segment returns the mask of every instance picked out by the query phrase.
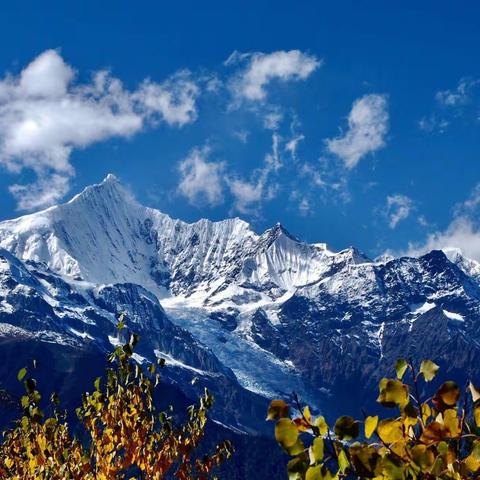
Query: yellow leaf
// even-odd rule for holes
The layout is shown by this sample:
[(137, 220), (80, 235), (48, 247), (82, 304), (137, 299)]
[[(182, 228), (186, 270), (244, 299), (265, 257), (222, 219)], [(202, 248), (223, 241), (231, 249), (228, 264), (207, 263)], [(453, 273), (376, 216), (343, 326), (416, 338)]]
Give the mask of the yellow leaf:
[(423, 360), (421, 363), (420, 369), (420, 373), (423, 374), (425, 381), (429, 382), (430, 381), (435, 377), (440, 367), (436, 364), (433, 362), (429, 360)]
[(454, 409), (448, 409), (443, 412), (443, 423), (450, 433), (452, 437), (456, 437), (460, 434), (460, 430), (459, 419), (457, 413)]
[(267, 420), (274, 420), (278, 418), (283, 418), (288, 416), (289, 412), (289, 406), (285, 401), (281, 400), (273, 400), (270, 404), (267, 414)]
[(414, 462), (425, 472), (429, 472), (433, 465), (435, 461), (435, 456), (433, 452), (425, 445), (420, 444), (413, 447), (411, 451), (411, 455)]
[(388, 419), (380, 421), (377, 427), (377, 432), (382, 441), (388, 444), (396, 442), (403, 438), (403, 433), (402, 424), (399, 420)]
[(377, 426), (379, 418), (378, 416), (368, 416), (365, 420), (365, 436), (367, 439), (371, 437), (375, 430)]
[(320, 435), (326, 435), (328, 432), (328, 426), (323, 416), (318, 416), (320, 417), (317, 417), (314, 423), (314, 424), (319, 430)]
[(350, 465), (349, 461), (346, 454), (344, 450), (342, 449), (339, 454), (338, 457), (339, 472), (344, 473)]
[(390, 407), (394, 407), (396, 404), (400, 407), (405, 407), (409, 402), (409, 392), (408, 387), (398, 380), (392, 379), (387, 379), (385, 378), (381, 380), (379, 387), (380, 393), (377, 402), (381, 403), (383, 406)]
[(292, 447), (297, 441), (299, 434), (298, 430), (294, 424), (290, 419), (282, 418), (277, 423), (275, 427), (275, 437), (277, 441), (285, 448)]
[(309, 407), (307, 406), (305, 406), (303, 410), (303, 416), (308, 423), (311, 423), (312, 419), (312, 418)]
[(305, 475), (305, 480), (323, 480), (323, 476), (321, 472), (321, 466), (320, 465), (313, 467), (309, 467)]
[(480, 406), (477, 406), (474, 410), (474, 416), (475, 422), (477, 427), (480, 427)]
[(408, 362), (404, 359), (398, 359), (395, 366), (396, 373), (397, 375), (397, 379), (401, 380), (403, 377), (408, 367)]
[(310, 464), (313, 465), (318, 462), (322, 461), (324, 456), (324, 441), (321, 437), (316, 437), (313, 441), (312, 445), (309, 449)]

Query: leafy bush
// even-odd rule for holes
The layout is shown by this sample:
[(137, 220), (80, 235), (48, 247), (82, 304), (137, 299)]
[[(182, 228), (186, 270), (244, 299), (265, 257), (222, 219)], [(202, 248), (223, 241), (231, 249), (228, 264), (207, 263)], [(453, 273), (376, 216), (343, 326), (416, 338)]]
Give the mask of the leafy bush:
[(457, 479), (480, 478), (480, 391), (470, 383), (463, 393), (455, 382), (450, 381), (444, 382), (431, 398), (421, 399), (419, 381), (431, 382), (440, 368), (429, 359), (422, 362), (417, 373), (412, 363), (402, 359), (396, 363), (396, 378), (385, 378), (380, 381), (378, 401), (384, 407), (398, 410), (397, 415), (380, 420), (378, 416), (368, 416), (365, 412), (361, 421), (348, 416), (340, 416), (331, 429), (323, 416), (313, 418), (308, 406), (301, 408), (297, 396), (292, 414), (290, 406), (282, 400), (273, 400), (268, 410), (267, 420), (276, 420), (275, 436), (278, 443), (292, 458), (288, 464), (288, 475), (290, 480), (316, 480), (345, 478), (388, 480), (427, 479)]
[(81, 405), (76, 412), (88, 438), (88, 444), (84, 445), (71, 434), (65, 413), (58, 409), (58, 398), (55, 394), (51, 396), (52, 415), (48, 416), (39, 408), (42, 398), (35, 381), (24, 367), (18, 374), (18, 380), (25, 384), (25, 394), (21, 400), (23, 415), (11, 430), (4, 432), (0, 450), (0, 479), (43, 479), (108, 480), (127, 478), (162, 479), (167, 473), (181, 480), (192, 479), (207, 479), (212, 470), (231, 455), (232, 447), (228, 441), (220, 443), (213, 454), (195, 459), (194, 451), (202, 439), (207, 419), (206, 415), (214, 400), (206, 390), (198, 405), (189, 407), (187, 423), (175, 427), (172, 417), (173, 411), (156, 412), (153, 400), (153, 392), (159, 381), (158, 368), (164, 366), (162, 361), (150, 365), (147, 372), (137, 363), (132, 360), (133, 350), (139, 337), (131, 334), (129, 343), (116, 348), (109, 358), (110, 365), (105, 375), (96, 379), (93, 393), (84, 393)]

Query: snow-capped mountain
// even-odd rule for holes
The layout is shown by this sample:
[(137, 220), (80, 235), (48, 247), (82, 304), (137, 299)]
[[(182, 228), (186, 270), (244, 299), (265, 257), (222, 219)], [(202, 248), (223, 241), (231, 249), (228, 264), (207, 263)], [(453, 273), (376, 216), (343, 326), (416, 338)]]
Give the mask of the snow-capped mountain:
[(180, 373), (175, 381), (182, 383), (184, 375), (200, 375), (208, 384), (216, 385), (222, 402), (222, 422), (231, 414), (230, 424), (242, 429), (253, 428), (239, 421), (226, 397), (244, 398), (244, 408), (254, 409), (260, 397), (286, 396), (293, 390), (318, 407), (327, 409), (329, 394), (340, 393), (336, 407), (348, 406), (352, 396), (340, 395), (348, 388), (373, 384), (399, 357), (407, 355), (415, 359), (431, 358), (441, 364), (447, 374), (457, 370), (468, 376), (480, 358), (480, 264), (462, 256), (458, 250), (433, 251), (419, 258), (384, 258), (373, 261), (353, 247), (334, 253), (324, 243), (307, 244), (292, 236), (279, 224), (259, 235), (245, 222), (237, 218), (216, 222), (204, 220), (189, 224), (137, 203), (111, 174), (102, 183), (89, 187), (65, 204), (0, 224), (1, 269), (0, 298), (0, 331), (2, 336), (32, 335), (45, 342), (62, 342), (78, 348), (94, 343), (104, 350), (115, 341), (114, 313), (127, 310), (132, 324), (149, 338), (140, 354), (148, 358), (163, 354)]

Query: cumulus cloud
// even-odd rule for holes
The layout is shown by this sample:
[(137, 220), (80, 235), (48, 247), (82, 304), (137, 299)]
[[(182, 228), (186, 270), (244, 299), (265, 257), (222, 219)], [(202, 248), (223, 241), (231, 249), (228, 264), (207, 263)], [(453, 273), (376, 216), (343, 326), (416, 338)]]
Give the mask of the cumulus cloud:
[(386, 95), (374, 94), (370, 94), (357, 99), (354, 103), (348, 117), (348, 130), (343, 134), (338, 137), (326, 140), (326, 144), (328, 151), (340, 158), (348, 169), (354, 168), (363, 157), (384, 147), (389, 125), (388, 103)]
[(398, 194), (394, 194), (396, 195), (387, 196), (386, 215), (388, 219), (390, 228), (395, 229), (398, 223), (408, 218), (411, 212), (414, 207), (414, 203), (412, 199), (404, 195)]
[(465, 257), (480, 261), (480, 230), (473, 220), (465, 217), (460, 217), (453, 220), (449, 225), (446, 230), (434, 232), (429, 234), (426, 240), (423, 244), (410, 244), (406, 254), (410, 256), (418, 256), (434, 249), (459, 249)]
[(10, 189), (17, 199), (19, 209), (39, 208), (55, 202), (68, 192), (69, 181), (75, 172), (70, 160), (72, 151), (112, 137), (129, 137), (143, 129), (147, 125), (154, 125), (161, 122), (180, 127), (195, 120), (197, 116), (195, 102), (200, 91), (185, 71), (159, 84), (146, 79), (135, 91), (126, 90), (121, 82), (106, 71), (96, 72), (89, 83), (76, 82), (76, 74), (73, 68), (67, 64), (57, 50), (47, 50), (38, 56), (17, 75), (6, 75), (0, 82), (0, 164), (9, 171), (18, 173), (25, 169), (30, 169), (37, 175), (37, 181), (32, 185), (13, 185)]
[(267, 54), (259, 52), (244, 54), (235, 51), (226, 62), (227, 65), (238, 64), (246, 64), (242, 70), (236, 74), (231, 83), (231, 89), (237, 99), (245, 99), (251, 101), (263, 101), (267, 96), (267, 87), (273, 81), (285, 82), (303, 80), (309, 77), (315, 70), (321, 66), (322, 62), (314, 56), (302, 52), (298, 50), (292, 50), (288, 51), (278, 51)]
[(459, 249), (465, 257), (480, 261), (480, 227), (479, 223), (480, 199), (480, 183), (473, 190), (470, 196), (463, 202), (455, 206), (452, 221), (445, 230), (432, 232), (429, 234), (424, 242), (420, 244), (410, 244), (405, 254), (412, 256), (418, 256), (434, 249)]
[(224, 163), (220, 162), (206, 161), (210, 152), (209, 148), (204, 148), (195, 148), (191, 152), (179, 165), (179, 170), (181, 178), (178, 188), (178, 192), (189, 200), (190, 204), (206, 203), (211, 206), (221, 203), (223, 200), (223, 181), (222, 174), (224, 170)]

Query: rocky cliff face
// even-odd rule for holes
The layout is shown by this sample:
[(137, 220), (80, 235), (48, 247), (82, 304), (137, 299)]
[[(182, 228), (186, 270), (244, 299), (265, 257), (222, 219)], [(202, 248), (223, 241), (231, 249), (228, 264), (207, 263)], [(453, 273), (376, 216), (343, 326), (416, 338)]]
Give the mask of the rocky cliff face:
[(89, 187), (69, 202), (35, 214), (0, 223), (0, 275), (0, 330), (3, 335), (32, 335), (46, 342), (64, 342), (79, 348), (88, 343), (106, 351), (116, 340), (115, 313), (125, 310), (132, 325), (148, 339), (139, 355), (147, 358), (162, 355), (180, 372), (177, 380), (190, 390), (188, 375), (199, 374), (217, 388), (224, 401), (222, 422), (230, 415), (238, 428), (242, 423), (234, 405), (241, 397), (245, 407), (253, 412), (260, 397), (288, 396), (293, 389), (320, 408), (328, 408), (330, 395), (337, 393), (345, 402), (335, 402), (347, 407), (350, 397), (345, 389), (370, 387), (401, 355), (416, 359), (431, 358), (442, 364), (444, 372), (469, 376), (480, 355), (480, 264), (462, 256), (458, 250), (434, 251), (420, 258), (386, 258), (374, 262), (354, 247), (335, 253), (324, 244), (305, 244), (278, 225), (259, 235), (239, 218), (214, 223), (204, 219), (190, 225), (138, 204), (111, 175), (100, 184)]

